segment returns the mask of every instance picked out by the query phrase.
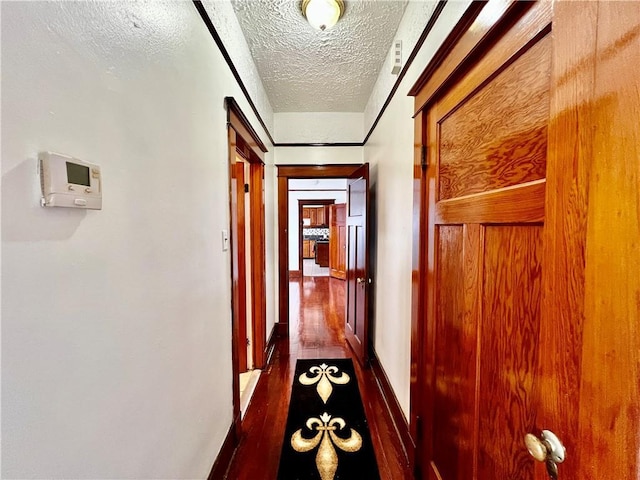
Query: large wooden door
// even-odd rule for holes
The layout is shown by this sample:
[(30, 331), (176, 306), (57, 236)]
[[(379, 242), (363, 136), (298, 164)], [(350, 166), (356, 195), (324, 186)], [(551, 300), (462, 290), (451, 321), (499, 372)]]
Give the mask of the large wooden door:
[[(443, 56), (416, 92), (416, 139), (427, 146), (428, 167), (421, 172), (419, 155), (416, 159), (422, 237), (418, 236), (417, 327), (412, 348), (417, 366), (417, 391), (412, 392), (412, 416), (418, 445), (417, 464), (425, 479), (546, 479), (550, 470), (561, 480), (640, 480), (640, 220), (640, 39), (640, 4), (636, 2), (574, 2), (506, 3), (492, 0), (474, 7), (482, 10), (455, 34), (454, 46)], [(555, 432), (566, 448), (566, 461), (556, 465), (535, 463), (522, 439), (527, 432), (539, 436), (543, 429)]]
[(544, 242), (546, 157), (549, 114), (552, 38), (550, 33), (551, 3), (545, 2), (521, 10), (517, 19), (479, 53), (476, 65), (466, 69), (423, 112), (429, 164), (426, 171), (428, 217), (426, 247), (427, 270), (424, 388), (424, 418), (420, 430), (419, 461), (424, 478), (445, 480), (494, 479), (530, 480), (534, 474), (534, 462), (523, 447), (522, 437), (536, 425), (532, 406), (535, 372), (540, 351), (538, 343)]
[(368, 179), (369, 172), (368, 164), (364, 164), (349, 177), (347, 183), (347, 212), (346, 216), (347, 232), (347, 264), (346, 287), (346, 311), (345, 336), (361, 365), (366, 365), (369, 359), (368, 330), (368, 293), (370, 284), (368, 258), (368, 229), (367, 218), (369, 198)]

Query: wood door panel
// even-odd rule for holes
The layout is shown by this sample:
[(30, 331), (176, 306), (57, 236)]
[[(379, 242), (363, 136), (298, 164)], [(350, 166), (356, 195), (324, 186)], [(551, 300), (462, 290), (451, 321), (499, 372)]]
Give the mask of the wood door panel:
[(427, 253), (424, 368), (424, 424), (419, 427), (419, 470), (429, 472), (429, 478), (445, 480), (533, 479), (533, 462), (523, 445), (523, 435), (533, 429), (532, 404), (534, 376), (537, 367), (540, 318), (543, 225), (545, 220), (547, 133), (549, 113), (552, 40), (549, 24), (550, 5), (524, 5), (519, 18), (512, 18), (499, 29), (502, 35), (475, 52), (475, 63), (456, 73), (457, 82), (442, 89), (422, 115), (430, 161), (422, 180), (426, 183), (426, 246)]
[(433, 417), (433, 427), (439, 434), (433, 446), (433, 468), (439, 477), (445, 480), (472, 478), (473, 468), (474, 409), (476, 383), (475, 378), (476, 320), (473, 316), (473, 299), (467, 295), (476, 280), (459, 274), (465, 271), (465, 262), (474, 262), (473, 255), (465, 255), (465, 247), (469, 253), (474, 243), (477, 247), (477, 228), (468, 229), (460, 225), (438, 227), (437, 271), (439, 288), (436, 299), (437, 304), (435, 350), (434, 408), (438, 414)]
[(533, 431), (534, 423), (534, 411), (531, 404), (534, 374), (537, 363), (538, 347), (537, 343), (540, 324), (542, 233), (542, 225), (525, 226), (487, 226), (484, 233), (483, 304), (480, 340), (478, 416), (478, 462), (477, 479), (492, 478), (523, 480), (533, 478), (534, 462), (524, 447), (522, 440), (526, 433)]
[(435, 224), (455, 223), (457, 224), (482, 222), (487, 223), (538, 223), (544, 219), (545, 179), (496, 190), (438, 202), (435, 206)]
[(340, 225), (337, 230), (338, 232), (338, 258), (337, 269), (339, 273), (340, 271), (341, 278), (345, 278), (346, 274), (346, 225)]
[(364, 179), (353, 182), (348, 186), (349, 190), (348, 194), (350, 199), (352, 199), (348, 204), (348, 217), (364, 216), (365, 206), (365, 201), (366, 197), (365, 194), (367, 186), (366, 181)]
[(330, 274), (332, 277), (344, 280), (346, 277), (346, 213), (346, 204), (337, 204), (329, 206), (330, 240), (330, 260), (329, 258)]
[(354, 301), (350, 304), (351, 314), (347, 316), (347, 326), (351, 333), (356, 337), (356, 341), (361, 345), (363, 340), (364, 328), (362, 316), (365, 306), (365, 286), (357, 281), (358, 278), (366, 278), (365, 257), (365, 252), (362, 244), (362, 240), (364, 233), (364, 227), (357, 225), (350, 225), (348, 228), (349, 236), (350, 274), (349, 282), (350, 294), (353, 295)]
[(439, 196), (441, 200), (463, 196), (541, 179), (545, 177), (547, 138), (547, 126), (549, 118), (549, 93), (551, 36), (547, 35), (497, 75), (489, 80), (480, 90), (473, 93), (460, 104), (454, 106), (451, 112), (440, 121)]
[(369, 274), (368, 241), (368, 210), (369, 194), (368, 190), (369, 174), (369, 164), (364, 164), (348, 178), (347, 191), (346, 223), (347, 247), (347, 271), (346, 314), (345, 337), (362, 365), (366, 365), (369, 359), (368, 316), (368, 294), (370, 281)]
[[(496, 15), (501, 7), (500, 3), (512, 3), (507, 15), (513, 15), (514, 23), (509, 26), (493, 27), (491, 33), (487, 32), (487, 36), (478, 44), (473, 47), (470, 53), (477, 58), (478, 50), (491, 49), (483, 55), (483, 61), (474, 63), (470, 68), (467, 73), (457, 72), (446, 79), (443, 85), (430, 85), (424, 90), (431, 92), (429, 97), (423, 97), (432, 102), (443, 92), (443, 87), (448, 87), (455, 84), (451, 81), (461, 74), (462, 78), (458, 85), (462, 83), (466, 86), (465, 90), (451, 96), (448, 101), (451, 106), (461, 103), (465, 97), (478, 88), (489, 78), (498, 71), (497, 66), (504, 68), (525, 51), (540, 38), (551, 31), (552, 2), (516, 2), (500, 0), (496, 1), (488, 0), (492, 4), (488, 10), (492, 10), (491, 14)], [(471, 28), (478, 30), (487, 29), (481, 18), (484, 12), (476, 20)], [(417, 96), (416, 101), (416, 107), (424, 107), (425, 103), (420, 103)], [(467, 31), (464, 36), (472, 32)], [(439, 75), (435, 74), (433, 80)]]

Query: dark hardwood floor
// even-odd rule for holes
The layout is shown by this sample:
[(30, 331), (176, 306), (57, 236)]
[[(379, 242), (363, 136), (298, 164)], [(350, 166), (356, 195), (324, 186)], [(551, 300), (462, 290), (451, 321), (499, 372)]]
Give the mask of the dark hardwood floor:
[(370, 428), (381, 479), (386, 480), (413, 479), (399, 438), (385, 405), (372, 370), (361, 369), (344, 339), (344, 281), (326, 277), (305, 277), (290, 283), (290, 338), (278, 340), (272, 360), (261, 376), (242, 424), (243, 433), (241, 440), (225, 478), (231, 480), (276, 480), (296, 360), (300, 358), (353, 358), (361, 394)]

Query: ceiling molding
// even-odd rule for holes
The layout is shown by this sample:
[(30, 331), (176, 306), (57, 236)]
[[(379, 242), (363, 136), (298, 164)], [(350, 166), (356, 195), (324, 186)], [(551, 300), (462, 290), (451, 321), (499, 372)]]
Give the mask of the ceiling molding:
[(436, 6), (433, 12), (408, 58), (391, 90), (363, 141), (363, 145), (366, 144), (396, 92), (422, 46), (435, 25), (443, 10), (446, 5), (448, 0), (440, 0)]
[(251, 108), (270, 141), (275, 146), (275, 142), (265, 123), (257, 109), (243, 81), (222, 41), (222, 40), (214, 26), (204, 6), (200, 0), (191, 0), (197, 10), (230, 69)]
[(325, 143), (318, 142), (302, 143), (292, 143), (288, 142), (278, 143), (274, 139), (257, 109), (245, 85), (208, 14), (201, 0), (191, 0), (194, 5), (219, 49), (252, 110), (273, 146), (278, 147), (360, 147), (365, 146), (398, 89), (413, 61), (436, 23), (448, 0), (440, 0), (437, 5), (418, 40), (396, 80), (391, 90), (368, 132), (362, 142), (347, 142)]
[(360, 147), (364, 146), (364, 142), (320, 142), (298, 143), (278, 143), (273, 146), (280, 147)]

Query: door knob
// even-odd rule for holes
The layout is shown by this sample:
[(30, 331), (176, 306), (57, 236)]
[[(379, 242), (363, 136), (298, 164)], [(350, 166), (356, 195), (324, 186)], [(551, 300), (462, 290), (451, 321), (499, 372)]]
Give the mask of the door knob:
[(564, 462), (566, 455), (566, 449), (556, 435), (552, 432), (548, 430), (542, 430), (540, 438), (533, 434), (529, 433), (525, 435), (524, 440), (527, 449), (532, 457), (537, 461), (546, 463), (547, 471), (551, 479), (556, 480), (558, 473), (557, 464)]

